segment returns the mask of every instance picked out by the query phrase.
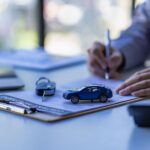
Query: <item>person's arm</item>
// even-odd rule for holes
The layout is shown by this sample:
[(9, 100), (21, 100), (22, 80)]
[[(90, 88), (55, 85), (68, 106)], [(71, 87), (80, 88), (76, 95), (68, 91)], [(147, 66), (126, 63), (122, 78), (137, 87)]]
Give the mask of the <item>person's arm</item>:
[(150, 52), (150, 0), (147, 0), (147, 1), (138, 7), (135, 12), (133, 19), (132, 24), (128, 29), (123, 32), (122, 33), (120, 37), (112, 42), (113, 48), (120, 51), (123, 55), (125, 60), (124, 69), (129, 69), (141, 64), (144, 63), (145, 60)]

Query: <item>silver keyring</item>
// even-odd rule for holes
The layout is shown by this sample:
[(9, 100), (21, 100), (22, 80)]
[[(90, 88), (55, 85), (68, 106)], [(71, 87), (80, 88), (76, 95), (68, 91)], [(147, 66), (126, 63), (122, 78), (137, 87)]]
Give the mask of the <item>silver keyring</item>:
[(44, 80), (48, 82), (46, 83), (50, 83), (50, 80), (48, 78), (44, 77), (40, 77), (36, 82), (36, 86), (37, 85), (42, 81), (40, 80)]

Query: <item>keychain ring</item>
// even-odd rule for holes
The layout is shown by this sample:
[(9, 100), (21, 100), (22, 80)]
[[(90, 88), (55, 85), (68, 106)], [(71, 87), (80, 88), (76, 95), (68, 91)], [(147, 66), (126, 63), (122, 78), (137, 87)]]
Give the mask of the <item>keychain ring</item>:
[(50, 83), (50, 80), (48, 78), (44, 77), (40, 77), (36, 82), (36, 86), (37, 85), (43, 80), (47, 81), (47, 83)]

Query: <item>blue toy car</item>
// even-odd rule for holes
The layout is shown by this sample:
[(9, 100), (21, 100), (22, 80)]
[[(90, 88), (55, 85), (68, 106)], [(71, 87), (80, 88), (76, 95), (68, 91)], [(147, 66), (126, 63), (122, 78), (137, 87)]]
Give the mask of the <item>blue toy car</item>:
[(113, 95), (112, 91), (111, 90), (111, 89), (105, 87), (100, 85), (92, 85), (90, 86), (86, 86), (76, 90), (69, 90), (63, 93), (63, 97), (68, 100), (71, 100), (72, 103), (75, 104), (79, 103), (79, 100), (91, 100), (91, 101), (95, 100), (99, 100), (99, 101), (104, 103), (108, 101), (108, 98), (111, 98)]

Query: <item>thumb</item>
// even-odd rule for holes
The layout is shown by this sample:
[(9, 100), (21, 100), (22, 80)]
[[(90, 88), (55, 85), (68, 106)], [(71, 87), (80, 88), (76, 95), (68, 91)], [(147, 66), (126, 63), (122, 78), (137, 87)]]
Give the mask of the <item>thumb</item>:
[(114, 53), (108, 58), (107, 62), (110, 69), (116, 69), (120, 66), (121, 62), (121, 57), (120, 53), (116, 52)]

